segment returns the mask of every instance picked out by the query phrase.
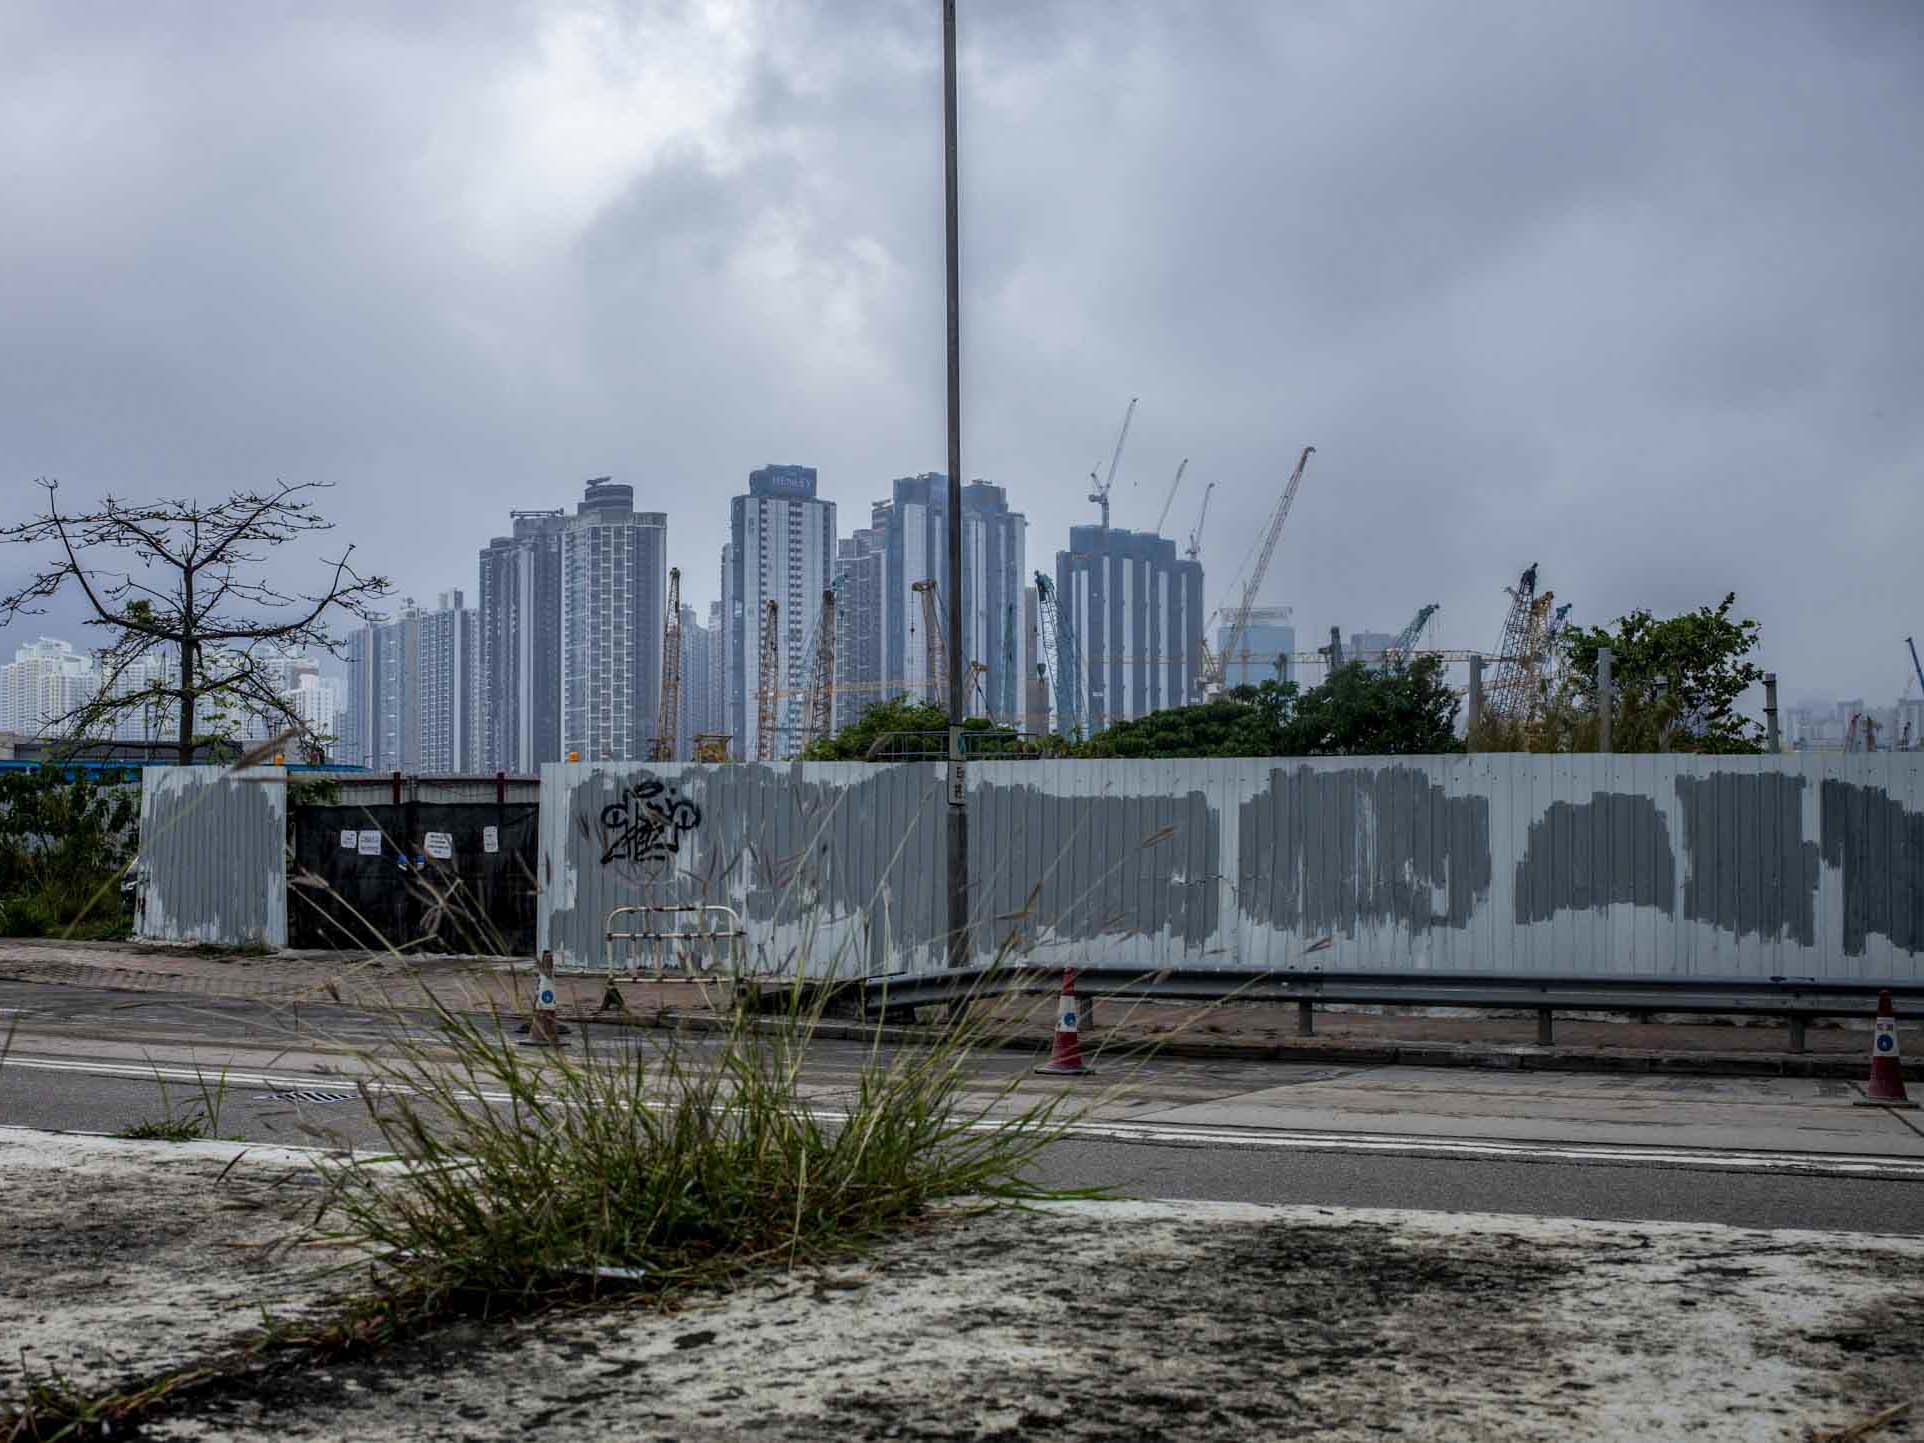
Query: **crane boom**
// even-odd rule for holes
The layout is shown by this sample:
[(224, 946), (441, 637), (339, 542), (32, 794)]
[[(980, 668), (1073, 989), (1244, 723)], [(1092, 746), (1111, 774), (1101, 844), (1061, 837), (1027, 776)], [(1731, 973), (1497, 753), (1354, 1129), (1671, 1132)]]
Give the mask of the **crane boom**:
[(680, 575), (678, 567), (669, 569), (662, 660), (662, 679), (656, 737), (653, 746), (653, 760), (670, 761), (675, 760), (680, 704), (682, 664), (682, 640), (680, 610)]
[(1385, 654), (1382, 666), (1386, 671), (1397, 661), (1408, 662), (1412, 655), (1417, 641), (1433, 616), (1440, 608), (1438, 604), (1431, 603), (1422, 607), (1413, 619), (1403, 630)]
[(1185, 553), (1186, 559), (1193, 561), (1200, 559), (1200, 538), (1206, 518), (1211, 497), (1216, 483), (1212, 481), (1207, 483), (1195, 527), (1190, 533)]
[(1081, 670), (1075, 633), (1069, 619), (1061, 613), (1055, 585), (1044, 573), (1036, 572), (1035, 579), (1037, 594), (1038, 642), (1042, 658), (1038, 663), (1050, 683), (1060, 734), (1080, 740), (1082, 722)]
[(1921, 690), (1924, 691), (1924, 663), (1920, 663), (1918, 651), (1913, 638), (1907, 637), (1906, 644), (1909, 649), (1914, 668), (1918, 678)]
[(759, 640), (757, 701), (757, 731), (755, 741), (755, 761), (773, 761), (777, 759), (775, 715), (780, 678), (779, 604), (772, 599), (765, 603), (762, 628)]
[(1257, 561), (1244, 588), (1243, 596), (1226, 633), (1218, 661), (1225, 673), (1244, 636), (1262, 583), (1301, 483), (1308, 459), (1315, 451), (1315, 446), (1305, 446), (1287, 483), (1282, 496), (1265, 532)]
[(1106, 531), (1110, 525), (1110, 491), (1139, 398), (1132, 397), (1129, 402), (1108, 469), (1106, 476), (1100, 480), (1092, 469), (1090, 478), (1095, 488), (1087, 499), (1099, 506), (1101, 517), (1101, 528)]
[(1154, 530), (1157, 535), (1161, 534), (1189, 463), (1188, 458), (1184, 458), (1179, 466)]
[(927, 675), (932, 696), (948, 675), (944, 639), (941, 629), (935, 580), (930, 579), (913, 582), (911, 588), (921, 596), (925, 636)]
[(804, 725), (802, 747), (829, 737), (833, 730), (832, 719), (835, 678), (835, 654), (836, 594), (832, 587), (822, 592), (822, 600), (812, 652), (811, 671), (804, 704)]

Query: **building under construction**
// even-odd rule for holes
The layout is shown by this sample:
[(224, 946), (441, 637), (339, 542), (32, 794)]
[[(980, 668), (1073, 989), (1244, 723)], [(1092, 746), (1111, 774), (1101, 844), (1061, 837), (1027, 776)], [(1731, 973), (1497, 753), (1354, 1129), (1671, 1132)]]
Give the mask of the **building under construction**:
[(1203, 625), (1203, 572), (1200, 562), (1179, 557), (1173, 541), (1151, 533), (1091, 525), (1071, 527), (1069, 548), (1056, 554), (1055, 589), (1063, 626), (1074, 632), (1078, 666), (1059, 653), (1055, 663), (1059, 689), (1074, 675), (1081, 688), (1080, 712), (1084, 733), (1168, 707), (1187, 705), (1200, 698)]

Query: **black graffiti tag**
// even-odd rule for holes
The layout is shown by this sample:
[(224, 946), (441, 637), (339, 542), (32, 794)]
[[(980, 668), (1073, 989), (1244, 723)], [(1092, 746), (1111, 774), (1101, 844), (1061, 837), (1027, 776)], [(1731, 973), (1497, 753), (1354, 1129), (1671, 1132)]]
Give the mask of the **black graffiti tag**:
[(699, 806), (653, 777), (646, 777), (623, 789), (619, 800), (603, 808), (600, 821), (608, 841), (601, 860), (603, 867), (617, 861), (656, 865), (671, 864), (679, 850), (682, 836), (700, 826), (701, 814)]

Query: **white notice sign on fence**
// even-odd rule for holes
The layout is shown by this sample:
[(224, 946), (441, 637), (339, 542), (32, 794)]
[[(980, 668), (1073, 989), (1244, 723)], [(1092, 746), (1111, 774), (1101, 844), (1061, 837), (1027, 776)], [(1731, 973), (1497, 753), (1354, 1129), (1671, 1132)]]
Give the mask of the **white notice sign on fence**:
[(499, 830), (497, 826), (490, 825), (483, 828), (482, 841), (484, 853), (494, 854), (499, 852)]
[(355, 850), (358, 844), (358, 833), (353, 830), (341, 830), (340, 835), (340, 847), (344, 850)]
[(358, 851), (362, 856), (379, 856), (382, 852), (382, 833), (378, 830), (363, 830), (358, 833)]
[(451, 833), (430, 831), (425, 834), (424, 842), (426, 854), (431, 858), (438, 860), (450, 860), (453, 854), (453, 839)]

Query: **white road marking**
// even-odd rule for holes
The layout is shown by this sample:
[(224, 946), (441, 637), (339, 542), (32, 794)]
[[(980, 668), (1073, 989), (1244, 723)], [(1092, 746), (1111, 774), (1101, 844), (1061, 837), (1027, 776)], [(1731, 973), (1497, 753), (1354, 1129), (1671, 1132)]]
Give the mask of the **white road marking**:
[[(1580, 1164), (1924, 1182), (1924, 1158), (1812, 1152), (1791, 1152), (1442, 1137), (1408, 1134), (1084, 1120), (1067, 1125), (1064, 1138), (1152, 1145), (1317, 1153), (1341, 1153), (1499, 1161)], [(373, 1092), (399, 1091), (394, 1085), (354, 1074), (292, 1075), (219, 1068), (9, 1057), (0, 1067), (145, 1080), (205, 1083), (279, 1091), (334, 1088), (363, 1083)], [(476, 1101), (503, 1103), (513, 1100), (507, 1092), (469, 1090)], [(992, 1118), (972, 1123), (972, 1130), (986, 1130), (1002, 1125)], [(823, 1108), (816, 1115), (830, 1119), (842, 1115)]]

